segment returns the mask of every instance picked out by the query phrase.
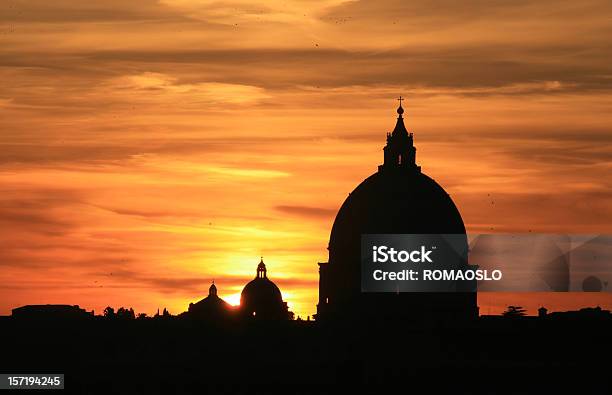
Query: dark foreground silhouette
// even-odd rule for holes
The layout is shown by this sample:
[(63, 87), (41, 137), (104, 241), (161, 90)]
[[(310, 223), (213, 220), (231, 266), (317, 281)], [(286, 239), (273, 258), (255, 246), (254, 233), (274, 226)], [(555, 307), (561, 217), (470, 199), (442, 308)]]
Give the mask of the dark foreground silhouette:
[(129, 312), (106, 317), (88, 315), (3, 317), (0, 324), (3, 341), (0, 363), (0, 373), (65, 373), (67, 391), (80, 394), (259, 393), (335, 393), (340, 389), (370, 393), (385, 393), (395, 386), (403, 393), (564, 393), (573, 389), (575, 393), (611, 393), (609, 375), (611, 352), (612, 319), (609, 313), (598, 309), (587, 309), (579, 312), (544, 314), (539, 317), (526, 317), (514, 313), (503, 316), (486, 316), (470, 322), (410, 325), (395, 321), (323, 323), (298, 320), (273, 321), (234, 319), (219, 321), (205, 321), (183, 316), (160, 315), (154, 318), (134, 318)]

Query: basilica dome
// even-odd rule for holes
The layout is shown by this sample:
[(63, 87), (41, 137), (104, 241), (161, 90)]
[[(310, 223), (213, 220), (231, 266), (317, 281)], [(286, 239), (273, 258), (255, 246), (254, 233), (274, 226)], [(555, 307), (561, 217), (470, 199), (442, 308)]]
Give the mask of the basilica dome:
[[(457, 296), (429, 295), (425, 301), (423, 295), (407, 294), (362, 294), (361, 289), (361, 236), (367, 234), (453, 234), (465, 238), (465, 252), (467, 248), (466, 230), (458, 209), (449, 195), (436, 181), (421, 172), (421, 167), (416, 165), (416, 151), (412, 133), (407, 132), (403, 117), (404, 110), (400, 104), (396, 125), (393, 131), (387, 134), (387, 143), (384, 149), (384, 163), (378, 167), (378, 171), (359, 184), (347, 197), (336, 216), (329, 239), (329, 261), (320, 264), (320, 281), (318, 315), (319, 319), (327, 313), (337, 314), (341, 311), (357, 310), (355, 314), (363, 315), (368, 308), (373, 312), (382, 312), (387, 308), (393, 316), (407, 310), (414, 310), (415, 304), (421, 307), (437, 303), (450, 306), (437, 306), (436, 309), (450, 307), (456, 302)], [(468, 300), (458, 303), (475, 309), (475, 295), (469, 295)]]
[(401, 234), (422, 234), (443, 233), (450, 234), (465, 233), (465, 227), (458, 209), (444, 189), (431, 178), (420, 172), (400, 169), (398, 170), (380, 171), (367, 178), (350, 194), (341, 207), (333, 224), (329, 244), (330, 254), (359, 239), (364, 234), (396, 233)]

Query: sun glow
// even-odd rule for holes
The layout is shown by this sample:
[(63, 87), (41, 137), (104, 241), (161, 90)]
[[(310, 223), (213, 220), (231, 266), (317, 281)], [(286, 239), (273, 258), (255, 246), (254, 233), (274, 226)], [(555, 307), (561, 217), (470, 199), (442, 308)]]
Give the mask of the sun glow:
[(239, 306), (240, 304), (240, 300), (241, 294), (239, 291), (238, 293), (230, 294), (223, 297), (222, 298), (228, 303), (233, 306)]

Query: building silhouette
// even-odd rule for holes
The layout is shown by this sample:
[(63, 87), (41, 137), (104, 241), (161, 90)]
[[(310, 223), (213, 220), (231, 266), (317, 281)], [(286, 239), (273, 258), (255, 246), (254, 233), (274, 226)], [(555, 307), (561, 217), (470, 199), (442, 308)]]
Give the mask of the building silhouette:
[[(409, 133), (404, 125), (403, 110), (400, 97), (400, 105), (397, 109), (398, 116), (394, 130), (387, 134), (383, 164), (378, 167), (378, 171), (363, 181), (345, 200), (336, 216), (329, 239), (329, 262), (318, 263), (320, 276), (319, 291), (316, 320), (379, 319), (394, 319), (428, 321), (477, 317), (476, 292), (440, 293), (361, 293), (361, 237), (365, 234), (448, 234), (459, 235), (467, 255), (467, 241), (466, 230), (459, 211), (446, 191), (431, 178), (421, 172), (421, 167), (416, 164), (416, 150), (413, 133)], [(468, 265), (466, 255), (464, 264)]]
[(28, 305), (19, 307), (12, 310), (12, 315), (15, 319), (28, 320), (52, 321), (55, 320), (81, 320), (93, 317), (93, 311), (89, 312), (81, 308), (77, 305), (55, 304), (47, 304), (43, 305)]
[(242, 317), (251, 317), (256, 319), (271, 320), (283, 320), (291, 318), (292, 314), (288, 310), (287, 303), (283, 301), (281, 292), (277, 285), (268, 278), (267, 273), (267, 269), (262, 257), (256, 271), (256, 277), (245, 286), (241, 294), (240, 303), (240, 309)]
[(210, 287), (208, 296), (201, 300), (195, 303), (190, 303), (187, 313), (190, 317), (202, 320), (223, 320), (231, 317), (235, 312), (233, 307), (218, 296), (217, 288), (213, 281)]
[(539, 309), (538, 307), (538, 317), (546, 317), (547, 313), (548, 313), (548, 309), (543, 306), (542, 305)]

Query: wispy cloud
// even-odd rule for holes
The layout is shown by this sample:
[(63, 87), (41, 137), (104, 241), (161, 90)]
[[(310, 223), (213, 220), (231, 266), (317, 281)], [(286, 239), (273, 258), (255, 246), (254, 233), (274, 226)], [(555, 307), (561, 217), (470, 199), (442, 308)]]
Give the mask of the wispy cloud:
[(310, 218), (329, 218), (336, 214), (336, 210), (334, 209), (325, 208), (302, 206), (280, 205), (275, 207), (278, 211), (292, 215)]

